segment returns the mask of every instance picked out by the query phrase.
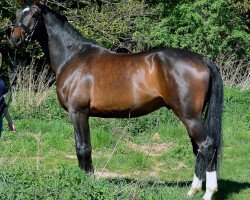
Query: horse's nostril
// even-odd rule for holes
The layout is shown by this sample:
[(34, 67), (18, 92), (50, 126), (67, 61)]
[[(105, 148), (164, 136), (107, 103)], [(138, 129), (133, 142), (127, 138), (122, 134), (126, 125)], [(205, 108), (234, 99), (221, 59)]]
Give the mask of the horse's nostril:
[(19, 36), (16, 38), (16, 41), (19, 45), (21, 42), (21, 37)]
[(21, 44), (22, 40), (21, 36), (15, 36), (11, 37), (11, 40), (14, 45), (18, 45)]

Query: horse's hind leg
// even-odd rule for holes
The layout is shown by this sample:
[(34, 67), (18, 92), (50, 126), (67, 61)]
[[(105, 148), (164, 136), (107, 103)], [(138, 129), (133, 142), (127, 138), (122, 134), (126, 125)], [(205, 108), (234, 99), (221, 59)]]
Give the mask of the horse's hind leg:
[(217, 155), (215, 142), (212, 138), (208, 136), (201, 146), (199, 152), (200, 150), (200, 154), (204, 157), (205, 168), (206, 176), (206, 192), (204, 196), (203, 197), (204, 200), (211, 200), (212, 197), (214, 193), (218, 190), (217, 177)]
[(203, 171), (203, 163), (199, 161), (198, 156), (197, 158), (198, 152), (199, 147), (198, 146), (193, 138), (191, 138), (192, 148), (193, 146), (193, 152), (196, 158), (195, 169), (194, 177), (191, 185), (191, 188), (188, 193), (188, 196), (192, 197), (194, 194), (200, 191), (201, 191), (202, 185), (202, 178), (199, 178), (197, 174), (200, 172), (198, 171)]
[(86, 171), (87, 172), (91, 173), (94, 171), (93, 168), (91, 155), (92, 147), (91, 149), (90, 133), (88, 119), (89, 118), (88, 114), (88, 110), (84, 110), (83, 112), (73, 110), (69, 112), (74, 128), (75, 135), (75, 139), (76, 153), (78, 158), (79, 166), (81, 169)]
[(193, 147), (193, 151), (196, 157), (195, 170), (194, 178), (192, 183), (191, 188), (188, 193), (188, 196), (193, 196), (197, 192), (201, 190), (202, 184), (202, 180), (206, 178), (206, 186), (207, 190), (203, 198), (207, 200), (211, 199), (213, 193), (217, 191), (217, 179), (215, 165), (216, 167), (216, 149), (214, 141), (211, 137), (209, 137), (201, 119), (198, 117), (190, 118), (182, 120), (187, 128), (187, 129), (190, 136)]
[(188, 193), (188, 196), (192, 196), (196, 193), (200, 191), (201, 191), (202, 186), (202, 182), (204, 178), (205, 169), (204, 168), (204, 162), (201, 156), (199, 156), (199, 147), (206, 138), (206, 133), (203, 127), (202, 121), (201, 121), (199, 117), (194, 117), (192, 118), (188, 118), (182, 119), (188, 131), (189, 135), (190, 136), (193, 148), (193, 152), (196, 158), (195, 169), (195, 171), (193, 181), (191, 187), (191, 188)]

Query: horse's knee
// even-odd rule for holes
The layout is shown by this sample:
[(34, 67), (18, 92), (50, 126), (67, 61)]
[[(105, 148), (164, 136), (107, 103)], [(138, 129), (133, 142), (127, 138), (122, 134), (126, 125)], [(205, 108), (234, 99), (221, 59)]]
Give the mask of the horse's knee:
[(76, 145), (76, 149), (77, 157), (80, 158), (86, 159), (91, 158), (91, 156), (92, 148), (90, 147), (88, 147), (84, 145)]

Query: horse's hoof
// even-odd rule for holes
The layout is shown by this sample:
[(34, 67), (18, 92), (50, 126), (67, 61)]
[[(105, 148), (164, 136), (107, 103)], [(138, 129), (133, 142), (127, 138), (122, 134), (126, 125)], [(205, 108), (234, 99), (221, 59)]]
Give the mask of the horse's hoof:
[(217, 192), (217, 188), (213, 188), (215, 189), (206, 189), (205, 195), (203, 196), (203, 200), (211, 200), (214, 193)]
[(197, 193), (202, 190), (200, 189), (202, 188), (191, 188), (187, 194), (188, 197), (192, 197)]

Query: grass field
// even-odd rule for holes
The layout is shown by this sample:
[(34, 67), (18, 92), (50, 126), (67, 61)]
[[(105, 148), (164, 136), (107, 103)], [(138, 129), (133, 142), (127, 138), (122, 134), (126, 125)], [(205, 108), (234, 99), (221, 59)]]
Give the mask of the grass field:
[[(90, 122), (93, 152), (93, 160), (96, 173), (94, 177), (86, 175), (79, 170), (75, 153), (73, 129), (68, 119), (66, 112), (59, 107), (55, 99), (55, 92), (52, 91), (46, 101), (35, 108), (30, 109), (21, 109), (17, 106), (12, 105), (10, 109), (17, 127), (17, 133), (8, 132), (6, 127), (0, 142), (0, 199), (150, 199), (187, 199), (186, 195), (192, 180), (194, 168), (194, 157), (189, 139), (184, 127), (170, 111), (163, 109), (141, 118), (123, 120), (92, 118)], [(223, 159), (221, 167), (221, 178), (219, 182), (219, 191), (214, 198), (219, 200), (226, 199), (239, 200), (250, 199), (250, 91), (242, 91), (231, 88), (225, 88), (223, 127), (224, 144), (223, 153)], [(204, 193), (204, 187), (202, 191), (192, 199), (201, 199)]]

